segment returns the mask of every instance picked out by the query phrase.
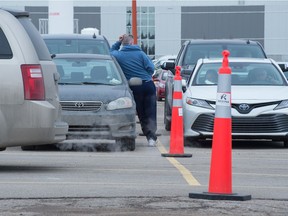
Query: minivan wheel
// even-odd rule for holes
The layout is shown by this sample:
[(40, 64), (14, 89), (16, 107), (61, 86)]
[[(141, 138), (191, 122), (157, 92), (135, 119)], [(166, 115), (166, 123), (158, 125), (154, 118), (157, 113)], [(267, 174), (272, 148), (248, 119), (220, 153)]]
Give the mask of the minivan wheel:
[(284, 148), (288, 148), (288, 140), (286, 138), (284, 141)]
[(26, 151), (29, 150), (27, 151), (31, 150), (35, 150), (36, 148), (36, 146), (34, 145), (31, 145), (27, 146), (21, 146), (21, 149), (24, 151)]
[(134, 151), (135, 149), (135, 138), (119, 138), (121, 139), (116, 139), (116, 145), (119, 146), (120, 146), (120, 150), (123, 151)]

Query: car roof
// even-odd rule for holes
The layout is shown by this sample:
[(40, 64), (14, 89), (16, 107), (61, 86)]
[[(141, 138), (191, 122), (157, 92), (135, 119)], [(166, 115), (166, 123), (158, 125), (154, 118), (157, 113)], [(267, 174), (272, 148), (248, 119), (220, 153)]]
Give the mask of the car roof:
[(59, 54), (53, 54), (52, 57), (53, 59), (62, 58), (91, 58), (107, 60), (112, 60), (113, 58), (113, 57), (109, 55), (96, 54), (78, 53), (61, 53)]
[(190, 44), (222, 44), (259, 44), (259, 42), (251, 40), (239, 39), (191, 39), (193, 40), (188, 40), (183, 43), (188, 44), (186, 43)]
[(103, 40), (106, 38), (102, 35), (91, 34), (42, 34), (42, 37), (45, 39), (95, 39)]
[(6, 11), (10, 13), (17, 18), (22, 17), (29, 17), (29, 12), (15, 9), (6, 8), (0, 7), (0, 10), (2, 10)]

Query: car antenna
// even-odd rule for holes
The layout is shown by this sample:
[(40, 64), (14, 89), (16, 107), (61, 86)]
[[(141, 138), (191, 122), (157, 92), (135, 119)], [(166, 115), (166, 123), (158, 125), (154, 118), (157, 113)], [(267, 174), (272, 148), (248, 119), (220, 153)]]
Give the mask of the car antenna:
[(56, 54), (52, 54), (51, 56), (52, 60), (55, 56), (56, 58)]
[(96, 34), (94, 32), (93, 37), (94, 38), (96, 38)]
[(250, 44), (250, 40), (248, 38), (247, 43), (248, 44)]

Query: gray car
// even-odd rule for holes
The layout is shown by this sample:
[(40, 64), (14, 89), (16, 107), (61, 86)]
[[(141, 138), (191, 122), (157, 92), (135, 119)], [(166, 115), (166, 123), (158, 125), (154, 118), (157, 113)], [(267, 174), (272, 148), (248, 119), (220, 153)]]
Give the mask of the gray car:
[(105, 36), (101, 35), (91, 34), (92, 35), (80, 34), (43, 34), (42, 36), (51, 54), (64, 53), (84, 53), (101, 54), (110, 55), (109, 51), (110, 47), (109, 43)]
[(122, 150), (128, 150), (132, 151), (135, 149), (136, 127), (136, 120), (135, 122), (136, 111), (135, 102), (127, 81), (120, 67), (115, 59), (108, 55), (86, 54), (56, 54), (54, 59), (61, 77), (59, 84), (60, 99), (62, 107), (62, 117), (69, 125), (69, 129), (67, 139), (101, 139), (116, 140), (115, 144), (119, 146)]
[(61, 107), (59, 102), (58, 87), (57, 83), (59, 79), (56, 67), (45, 44), (38, 31), (30, 20), (29, 13), (24, 11), (6, 10), (0, 9), (0, 78), (1, 82), (0, 89), (0, 149), (3, 150), (7, 147), (14, 146), (22, 146), (23, 149), (29, 149), (38, 145), (58, 143), (66, 139), (66, 134), (68, 130), (68, 124), (61, 120)]

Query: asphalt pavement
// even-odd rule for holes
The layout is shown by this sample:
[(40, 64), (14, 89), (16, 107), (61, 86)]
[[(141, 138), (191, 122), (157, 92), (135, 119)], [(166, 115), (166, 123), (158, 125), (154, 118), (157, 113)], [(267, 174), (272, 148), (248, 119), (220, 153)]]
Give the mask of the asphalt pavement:
[(165, 131), (163, 123), (163, 108), (164, 102), (158, 102), (158, 140), (157, 147), (148, 147), (147, 142), (141, 134), (139, 123), (136, 150), (132, 152), (116, 152), (96, 150), (92, 148), (53, 150), (22, 151), (19, 147), (11, 148), (1, 152), (0, 163), (0, 204), (1, 210), (0, 215), (15, 216), (61, 215), (66, 216), (98, 215), (103, 216), (113, 215), (126, 216), (160, 216), (164, 215), (179, 216), (193, 215), (202, 216), (210, 215), (277, 216), (288, 215), (288, 170), (287, 166), (288, 158), (288, 149), (283, 148), (282, 143), (257, 141), (256, 142), (244, 141), (233, 142), (232, 159), (233, 159), (232, 176), (233, 194), (242, 195), (251, 195), (251, 199), (246, 201), (226, 200), (214, 200), (189, 198), (189, 193), (206, 193), (209, 186), (209, 179), (211, 148), (211, 142), (197, 143), (191, 143), (191, 146), (184, 146), (185, 153), (192, 154), (190, 158), (163, 157), (162, 154), (170, 151), (170, 133)]

